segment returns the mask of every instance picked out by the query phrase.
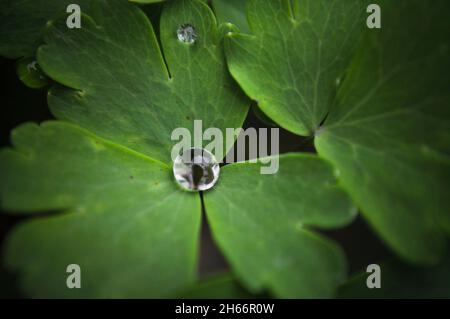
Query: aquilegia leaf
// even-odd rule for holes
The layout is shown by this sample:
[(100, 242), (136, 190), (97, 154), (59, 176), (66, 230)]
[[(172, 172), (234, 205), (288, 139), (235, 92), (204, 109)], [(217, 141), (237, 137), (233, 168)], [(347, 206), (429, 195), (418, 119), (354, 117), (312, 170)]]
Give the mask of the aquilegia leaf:
[[(0, 54), (7, 57), (11, 58), (30, 57), (34, 56), (37, 48), (41, 44), (42, 36), (42, 32), (48, 20), (56, 18), (66, 12), (67, 5), (74, 3), (74, 0), (24, 0), (22, 1), (2, 1), (0, 4)], [(78, 0), (75, 2), (84, 9), (88, 9), (93, 1), (87, 0)]]
[[(35, 0), (9, 1), (0, 2), (0, 55), (11, 58), (30, 57), (34, 56), (36, 50), (42, 41), (42, 33), (48, 20), (56, 19), (65, 13), (68, 6), (72, 4), (76, 4), (80, 6), (83, 11), (88, 9), (96, 0)], [(164, 1), (162, 0), (130, 0), (130, 2), (143, 3), (154, 3)]]
[[(56, 210), (62, 212), (49, 217), (34, 219), (19, 226), (9, 238), (6, 247), (6, 262), (10, 269), (20, 270), (22, 288), (28, 295), (36, 297), (165, 297), (176, 289), (192, 282), (195, 278), (196, 260), (200, 222), (200, 198), (182, 192), (170, 178), (170, 168), (143, 155), (99, 138), (76, 126), (59, 122), (47, 122), (40, 127), (34, 124), (25, 124), (13, 131), (12, 138), (14, 150), (4, 149), (0, 154), (1, 192), (3, 209), (28, 212)], [(68, 289), (66, 285), (66, 267), (72, 264), (80, 265), (82, 272), (82, 289)]]
[[(65, 85), (56, 87), (49, 92), (49, 106), (57, 118), (71, 121), (89, 129), (100, 136), (107, 138), (157, 159), (168, 162), (172, 146), (171, 133), (176, 127), (185, 127), (192, 131), (194, 119), (202, 119), (204, 127), (216, 127), (223, 130), (227, 127), (240, 127), (246, 115), (248, 101), (228, 75), (214, 16), (209, 8), (197, 1), (179, 1), (167, 4), (162, 14), (160, 30), (166, 66), (151, 26), (144, 14), (137, 8), (123, 1), (101, 1), (95, 2), (102, 7), (98, 11), (93, 4), (90, 16), (83, 16), (81, 29), (67, 29), (64, 19), (50, 24), (45, 35), (46, 44), (38, 49), (38, 62), (46, 73), (56, 81)], [(176, 31), (185, 24), (193, 25), (198, 36), (194, 44), (179, 42)]]
[(356, 213), (349, 199), (336, 183), (330, 166), (314, 155), (298, 154), (280, 155), (279, 172), (271, 175), (259, 175), (260, 165), (256, 163), (238, 163), (224, 166), (220, 183), (212, 190), (205, 194), (206, 211), (216, 240), (232, 265), (239, 279), (255, 294), (268, 290), (278, 296), (287, 297), (331, 297), (335, 289), (346, 278), (346, 262), (343, 253), (335, 243), (312, 231), (315, 228), (331, 228), (345, 225), (352, 220)]
[(450, 9), (449, 1), (435, 1), (431, 7), (423, 1), (386, 1), (381, 4), (383, 10), (383, 26), (381, 30), (369, 32), (337, 97), (337, 102), (315, 141), (319, 154), (332, 162), (339, 171), (341, 184), (352, 196), (369, 222), (376, 230), (398, 253), (409, 261), (421, 263), (434, 263), (443, 253), (445, 242), (444, 230), (450, 231), (450, 202), (448, 194), (450, 187), (450, 112), (449, 72), (450, 66), (448, 32), (450, 25), (445, 13)]
[(252, 34), (232, 33), (226, 39), (227, 58), (231, 72), (247, 94), (258, 102), (259, 107), (282, 127), (300, 135), (309, 135), (317, 129), (329, 110), (336, 91), (336, 81), (342, 77), (351, 60), (356, 46), (365, 26), (363, 1), (356, 0), (352, 1), (306, 0), (291, 1), (287, 0), (250, 0), (247, 5), (248, 19)]
[[(447, 1), (437, 1), (432, 7), (421, 1), (381, 1), (382, 29), (370, 29), (366, 27), (366, 1), (338, 1), (316, 0), (277, 1), (249, 0), (248, 17), (253, 35), (231, 33), (227, 38), (227, 57), (231, 72), (247, 93), (258, 102), (262, 110), (280, 125), (300, 135), (315, 133), (315, 144), (319, 155), (329, 160), (335, 167), (342, 185), (351, 195), (368, 221), (388, 244), (401, 256), (412, 262), (433, 263), (441, 256), (445, 243), (444, 229), (449, 230), (450, 203), (447, 191), (450, 186), (449, 147), (450, 143), (449, 84), (448, 20), (444, 15), (450, 9)], [(324, 126), (319, 126), (328, 113)]]
[[(195, 277), (200, 210), (200, 198), (177, 187), (169, 168), (170, 132), (177, 127), (191, 128), (194, 119), (202, 119), (205, 127), (240, 127), (247, 111), (247, 100), (231, 80), (226, 70), (221, 47), (221, 36), (226, 29), (218, 30), (213, 16), (207, 6), (196, 0), (178, 0), (165, 4), (161, 20), (161, 39), (164, 50), (164, 61), (149, 21), (139, 9), (124, 1), (98, 0), (84, 11), (81, 29), (66, 29), (64, 18), (50, 22), (45, 33), (45, 45), (38, 50), (39, 64), (50, 77), (62, 84), (49, 91), (49, 104), (55, 116), (73, 123), (51, 122), (42, 125), (26, 124), (13, 131), (13, 149), (2, 150), (0, 161), (2, 206), (12, 212), (54, 212), (54, 215), (32, 220), (18, 227), (8, 239), (6, 261), (9, 268), (20, 272), (22, 287), (29, 296), (43, 297), (163, 297), (191, 284)], [(348, 198), (336, 184), (331, 167), (316, 156), (293, 154), (280, 157), (280, 173), (261, 177), (258, 164), (240, 163), (223, 168), (224, 179), (214, 191), (205, 195), (206, 208), (216, 239), (245, 285), (255, 293), (268, 289), (278, 296), (330, 296), (345, 276), (345, 258), (337, 245), (311, 231), (316, 227), (325, 228), (342, 226), (351, 220), (355, 212)], [(78, 264), (83, 272), (83, 289), (67, 290), (65, 268), (71, 264)], [(256, 188), (262, 192), (249, 197), (241, 190)]]
[[(58, 122), (46, 123), (39, 127), (30, 123), (20, 127), (12, 133), (13, 149), (3, 149), (0, 158), (0, 190), (2, 206), (10, 212), (55, 212), (54, 215), (29, 221), (12, 233), (6, 246), (6, 262), (11, 270), (20, 271), (22, 289), (27, 295), (37, 297), (164, 297), (193, 282), (196, 276), (198, 237), (200, 222), (200, 197), (184, 192), (175, 184), (170, 167), (170, 130), (180, 126), (190, 126), (194, 118), (202, 118), (207, 125), (222, 127), (240, 127), (247, 111), (246, 100), (227, 73), (214, 17), (207, 6), (197, 1), (178, 0), (165, 6), (161, 24), (161, 37), (168, 52), (165, 56), (170, 70), (170, 77), (148, 20), (137, 7), (121, 0), (92, 2), (83, 18), (81, 29), (66, 29), (64, 19), (50, 23), (45, 37), (48, 44), (40, 49), (39, 59), (45, 72), (64, 85), (51, 90), (49, 100), (55, 115), (82, 124), (83, 129), (73, 124)], [(77, 263), (82, 269), (82, 289), (68, 289), (66, 285), (66, 266)], [(195, 26), (199, 37), (192, 46), (177, 40), (177, 27), (187, 22)], [(160, 138), (152, 136), (152, 132), (160, 133)]]
[(249, 32), (249, 27), (247, 21), (246, 12), (246, 8), (247, 0), (212, 0), (211, 2), (216, 16), (218, 20), (222, 23), (230, 23), (236, 26), (240, 31), (245, 33)]

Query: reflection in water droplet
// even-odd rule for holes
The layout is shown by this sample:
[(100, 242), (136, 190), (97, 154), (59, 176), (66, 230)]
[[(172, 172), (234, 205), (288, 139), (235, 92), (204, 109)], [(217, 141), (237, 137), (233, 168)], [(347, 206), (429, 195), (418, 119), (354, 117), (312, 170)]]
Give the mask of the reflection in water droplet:
[(177, 30), (177, 36), (179, 41), (191, 44), (194, 43), (197, 37), (197, 33), (195, 28), (191, 25), (189, 24), (185, 24), (180, 26)]
[(176, 180), (180, 186), (187, 190), (194, 191), (202, 191), (207, 190), (213, 187), (217, 181), (219, 176), (220, 168), (219, 164), (212, 153), (204, 149), (196, 148), (191, 148), (186, 150), (180, 155), (178, 155), (174, 162), (173, 168), (173, 172)]

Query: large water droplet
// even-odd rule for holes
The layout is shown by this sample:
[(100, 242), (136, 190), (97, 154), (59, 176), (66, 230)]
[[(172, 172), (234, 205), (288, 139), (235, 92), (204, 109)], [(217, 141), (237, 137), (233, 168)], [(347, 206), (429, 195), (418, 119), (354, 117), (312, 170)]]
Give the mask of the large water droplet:
[(179, 41), (191, 44), (194, 43), (197, 37), (197, 33), (195, 28), (191, 25), (189, 24), (185, 24), (180, 26), (177, 30), (177, 36)]
[(175, 178), (179, 185), (185, 189), (191, 191), (202, 191), (207, 190), (213, 187), (217, 181), (219, 176), (220, 170), (219, 164), (212, 153), (204, 149), (198, 148), (191, 148), (184, 151), (182, 154), (178, 155), (174, 162), (173, 171)]

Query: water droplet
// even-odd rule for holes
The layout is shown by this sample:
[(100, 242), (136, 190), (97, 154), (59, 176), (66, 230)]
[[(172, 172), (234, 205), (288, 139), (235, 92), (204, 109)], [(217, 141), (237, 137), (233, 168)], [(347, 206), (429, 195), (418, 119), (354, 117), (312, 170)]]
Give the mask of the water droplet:
[(185, 24), (180, 26), (177, 30), (177, 36), (179, 41), (191, 44), (194, 43), (197, 38), (197, 34), (196, 29), (191, 25), (189, 24)]
[(219, 164), (212, 153), (204, 149), (198, 148), (191, 148), (186, 150), (175, 159), (173, 167), (173, 172), (176, 180), (180, 186), (189, 191), (204, 191), (213, 187), (217, 181), (219, 176), (220, 168)]
[(335, 81), (335, 86), (338, 87), (339, 87), (339, 86), (341, 83), (341, 79), (339, 76)]
[(38, 71), (37, 62), (38, 61), (33, 61), (28, 64), (27, 65), (27, 70), (30, 72), (34, 71)]

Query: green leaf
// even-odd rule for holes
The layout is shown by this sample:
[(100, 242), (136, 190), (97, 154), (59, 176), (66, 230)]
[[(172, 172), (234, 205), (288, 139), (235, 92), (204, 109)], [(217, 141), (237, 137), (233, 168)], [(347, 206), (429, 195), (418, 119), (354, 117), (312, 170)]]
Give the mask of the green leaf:
[[(179, 190), (173, 181), (168, 167), (138, 153), (99, 138), (84, 130), (70, 124), (58, 122), (48, 122), (39, 127), (34, 124), (26, 124), (13, 131), (12, 140), (15, 149), (4, 149), (0, 154), (0, 189), (2, 205), (6, 210), (37, 212), (60, 211), (60, 213), (26, 222), (14, 230), (6, 245), (6, 262), (9, 269), (19, 271), (23, 290), (31, 297), (162, 297), (192, 282), (195, 278), (197, 249), (200, 220), (200, 201), (198, 197)], [(66, 266), (77, 263), (81, 268), (81, 289), (68, 289), (66, 285)]]
[(31, 88), (38, 89), (42, 88), (48, 85), (48, 79), (42, 72), (37, 62), (34, 58), (23, 58), (18, 60), (16, 70), (17, 68), (17, 74), (20, 80), (27, 86)]
[(408, 266), (398, 261), (392, 261), (381, 264), (381, 288), (368, 289), (366, 283), (367, 278), (370, 274), (365, 272), (356, 276), (340, 288), (338, 295), (339, 298), (387, 298), (391, 299), (396, 298), (408, 299), (417, 298), (450, 298), (450, 259), (448, 255), (437, 266), (424, 268)]
[[(65, 13), (68, 5), (75, 2), (72, 0), (6, 0), (0, 2), (0, 55), (13, 59), (23, 57), (33, 57), (37, 48), (42, 42), (42, 32), (48, 20), (53, 19)], [(80, 5), (82, 12), (90, 6), (93, 0), (77, 0), (76, 3)]]
[[(48, 20), (57, 19), (59, 15), (63, 15), (66, 11), (67, 6), (71, 4), (78, 4), (83, 12), (90, 9), (92, 3), (99, 0), (23, 0), (19, 1), (15, 0), (5, 0), (0, 2), (0, 55), (13, 59), (23, 57), (30, 57), (34, 56), (36, 49), (42, 42), (42, 33)], [(144, 4), (161, 2), (165, 0), (130, 0), (130, 2), (140, 3)]]
[(230, 23), (236, 26), (241, 32), (248, 33), (250, 30), (247, 20), (246, 11), (247, 0), (212, 0), (212, 5), (214, 9), (215, 14), (220, 23)]
[(252, 109), (253, 113), (261, 122), (270, 127), (277, 127), (277, 124), (270, 119), (256, 104), (253, 104), (251, 107), (251, 111)]
[[(49, 94), (49, 106), (56, 117), (76, 123), (103, 137), (160, 160), (169, 162), (172, 145), (171, 134), (175, 128), (184, 127), (192, 132), (194, 119), (203, 119), (203, 127), (216, 127), (223, 130), (227, 127), (240, 127), (248, 110), (248, 101), (232, 80), (227, 71), (214, 17), (210, 9), (199, 1), (180, 0), (166, 3), (161, 18), (161, 38), (167, 69), (150, 23), (140, 9), (118, 0), (108, 1), (97, 1), (98, 9), (94, 5), (89, 16), (83, 15), (81, 29), (67, 29), (64, 19), (50, 24), (45, 35), (46, 44), (38, 49), (38, 62), (50, 77), (66, 87), (55, 87)], [(191, 45), (177, 40), (177, 29), (187, 23), (194, 26), (198, 34), (197, 41)]]
[[(12, 233), (6, 245), (5, 259), (9, 269), (19, 272), (22, 287), (26, 295), (34, 297), (164, 297), (192, 284), (195, 278), (201, 207), (199, 197), (181, 190), (175, 183), (169, 166), (170, 132), (177, 127), (191, 128), (194, 119), (202, 119), (204, 126), (240, 127), (248, 109), (246, 97), (240, 92), (227, 72), (219, 33), (211, 10), (202, 2), (185, 0), (173, 1), (164, 6), (161, 22), (161, 39), (166, 52), (164, 59), (149, 21), (139, 8), (121, 0), (97, 0), (83, 13), (81, 29), (67, 29), (64, 17), (48, 24), (45, 37), (47, 44), (38, 50), (39, 63), (48, 75), (61, 83), (49, 92), (49, 104), (58, 117), (77, 123), (58, 122), (45, 124), (41, 127), (27, 123), (12, 133), (14, 149), (4, 149), (0, 156), (0, 191), (2, 207), (13, 213), (31, 212), (42, 213), (43, 217), (26, 222)], [(71, 264), (80, 264), (82, 273), (82, 289), (67, 289), (66, 284), (66, 267)], [(197, 41), (190, 45), (177, 40), (176, 30), (186, 22), (194, 25), (198, 34)]]
[(226, 46), (227, 58), (231, 73), (248, 95), (258, 102), (259, 107), (282, 127), (298, 135), (310, 135), (316, 130), (330, 109), (336, 90), (336, 81), (342, 78), (350, 62), (359, 39), (365, 27), (365, 1), (317, 0), (248, 0), (248, 17), (252, 35), (232, 33), (227, 36)]
[(332, 228), (345, 225), (353, 219), (355, 212), (349, 199), (337, 185), (330, 166), (313, 155), (291, 154), (280, 156), (279, 170), (275, 175), (260, 175), (261, 163), (237, 163), (223, 167), (219, 184), (205, 195), (206, 212), (216, 241), (230, 262), (236, 275), (252, 293), (259, 293), (267, 289), (279, 297), (322, 297), (331, 296), (335, 288), (345, 279), (346, 263), (343, 253), (336, 244), (314, 232), (314, 228)]
[(405, 259), (417, 263), (435, 263), (442, 254), (445, 244), (444, 229), (450, 230), (450, 204), (448, 193), (450, 186), (450, 129), (449, 88), (450, 80), (448, 71), (450, 67), (448, 30), (449, 22), (446, 16), (450, 9), (449, 1), (435, 1), (432, 6), (422, 1), (406, 1), (382, 2), (382, 30), (370, 30), (337, 96), (337, 102), (315, 141), (319, 154), (333, 163), (338, 170), (341, 184), (351, 195), (368, 221), (388, 244)]

